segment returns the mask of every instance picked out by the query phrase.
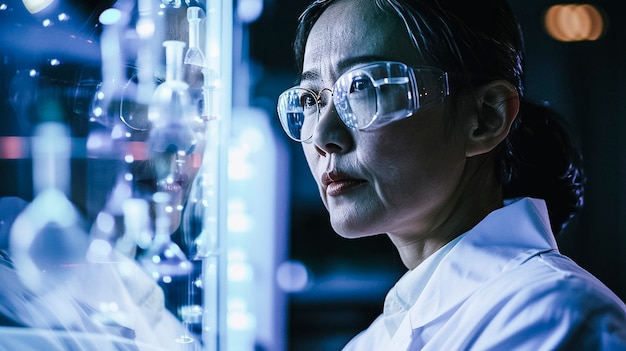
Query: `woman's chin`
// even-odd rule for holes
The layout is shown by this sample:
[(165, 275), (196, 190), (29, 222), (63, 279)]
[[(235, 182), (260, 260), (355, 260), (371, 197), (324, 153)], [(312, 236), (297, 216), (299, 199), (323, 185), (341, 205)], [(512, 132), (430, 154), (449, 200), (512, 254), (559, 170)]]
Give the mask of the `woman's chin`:
[(377, 233), (372, 233), (368, 231), (359, 230), (363, 228), (359, 228), (352, 226), (347, 225), (344, 223), (338, 224), (334, 223), (331, 223), (334, 231), (340, 236), (347, 239), (353, 239), (377, 235)]

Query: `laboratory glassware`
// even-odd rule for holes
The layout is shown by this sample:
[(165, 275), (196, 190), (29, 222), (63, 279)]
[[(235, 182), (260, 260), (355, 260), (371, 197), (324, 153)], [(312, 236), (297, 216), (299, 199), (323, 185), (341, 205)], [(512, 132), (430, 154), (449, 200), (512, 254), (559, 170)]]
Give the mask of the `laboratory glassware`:
[(19, 276), (26, 286), (36, 292), (49, 290), (65, 283), (74, 276), (74, 267), (84, 264), (88, 240), (81, 215), (68, 197), (70, 172), (71, 139), (67, 127), (59, 122), (45, 122), (37, 125), (32, 139), (33, 181), (35, 197), (32, 201), (16, 219), (11, 229), (10, 242), (10, 251)]
[(200, 25), (202, 9), (197, 6), (190, 6), (187, 10), (187, 20), (189, 24), (189, 47), (184, 58), (184, 63), (187, 64), (202, 67), (205, 65), (204, 55), (200, 47)]
[(169, 194), (162, 192), (156, 192), (153, 197), (155, 209), (155, 233), (150, 247), (140, 256), (140, 261), (143, 266), (154, 279), (169, 282), (172, 277), (186, 275), (192, 272), (193, 266), (186, 256), (177, 244), (171, 240), (170, 234), (171, 213), (170, 198)]

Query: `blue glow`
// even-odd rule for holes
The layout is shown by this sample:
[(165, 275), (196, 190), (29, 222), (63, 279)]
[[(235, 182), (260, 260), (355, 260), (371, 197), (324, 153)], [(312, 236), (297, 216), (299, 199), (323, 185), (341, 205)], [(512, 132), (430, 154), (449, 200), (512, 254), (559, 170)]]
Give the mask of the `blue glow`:
[(99, 17), (100, 24), (101, 23), (105, 25), (109, 25), (117, 23), (121, 18), (122, 14), (120, 10), (113, 8), (109, 8), (101, 13)]
[(32, 14), (38, 13), (39, 12), (45, 9), (51, 5), (54, 1), (55, 0), (22, 0), (23, 3), (27, 10)]
[(285, 292), (295, 292), (304, 290), (309, 283), (309, 275), (307, 267), (302, 263), (298, 261), (284, 261), (278, 268), (276, 274), (277, 283)]
[(254, 21), (259, 18), (263, 10), (263, 0), (239, 0), (237, 8), (237, 13), (238, 17), (241, 21), (245, 23), (249, 23)]

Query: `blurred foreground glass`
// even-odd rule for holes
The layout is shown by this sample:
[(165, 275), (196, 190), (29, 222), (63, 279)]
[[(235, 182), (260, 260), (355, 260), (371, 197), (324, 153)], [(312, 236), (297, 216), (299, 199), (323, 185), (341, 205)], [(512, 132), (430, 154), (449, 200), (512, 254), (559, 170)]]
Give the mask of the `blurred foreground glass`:
[(35, 198), (16, 219), (11, 229), (10, 248), (17, 271), (24, 284), (35, 292), (52, 289), (56, 286), (66, 283), (73, 276), (72, 266), (84, 264), (87, 245), (87, 236), (81, 216), (67, 196), (69, 187), (71, 144), (69, 133), (65, 125), (55, 122), (46, 122), (37, 126), (32, 141), (33, 175)]
[(153, 198), (155, 205), (156, 216), (155, 221), (155, 234), (151, 245), (144, 254), (139, 258), (141, 263), (155, 280), (162, 279), (167, 283), (172, 277), (189, 274), (193, 270), (193, 266), (177, 244), (171, 241), (170, 234), (170, 219), (171, 207), (169, 203), (170, 197), (167, 193), (157, 192)]

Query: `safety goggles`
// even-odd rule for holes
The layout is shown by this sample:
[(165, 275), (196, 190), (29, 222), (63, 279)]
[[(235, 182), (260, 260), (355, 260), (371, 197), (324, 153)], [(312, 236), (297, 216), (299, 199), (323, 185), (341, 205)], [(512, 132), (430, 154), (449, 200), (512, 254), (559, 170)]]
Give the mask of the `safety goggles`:
[(413, 115), (418, 110), (432, 104), (443, 101), (444, 97), (449, 95), (447, 72), (431, 67), (411, 67), (399, 62), (380, 61), (358, 66), (346, 72), (339, 77), (331, 89), (325, 88), (318, 92), (299, 87), (293, 87), (283, 92), (278, 98), (277, 111), (282, 126), (289, 137), (296, 141), (305, 142), (311, 139), (318, 122), (320, 112), (330, 102), (326, 95), (331, 94), (335, 109), (340, 118), (347, 127), (357, 130), (372, 130)]

